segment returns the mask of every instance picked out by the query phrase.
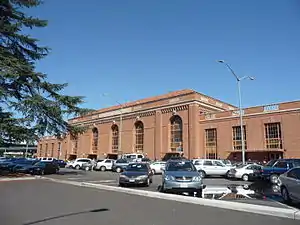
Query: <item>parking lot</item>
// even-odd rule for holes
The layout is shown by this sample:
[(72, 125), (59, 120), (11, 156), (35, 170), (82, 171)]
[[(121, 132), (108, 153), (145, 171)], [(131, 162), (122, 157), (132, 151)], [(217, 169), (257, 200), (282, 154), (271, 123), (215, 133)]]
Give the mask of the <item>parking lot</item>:
[[(283, 203), (279, 193), (275, 186), (271, 186), (265, 183), (257, 183), (247, 182), (239, 180), (230, 180), (223, 178), (205, 178), (204, 183), (206, 186), (205, 192), (210, 193), (202, 197), (209, 198), (220, 199), (232, 201), (236, 201), (260, 205), (264, 205), (278, 207), (286, 208), (290, 207), (284, 204)], [(61, 169), (59, 173), (46, 176), (55, 179), (60, 179), (68, 181), (107, 185), (112, 186), (118, 186), (118, 180), (119, 174), (108, 171), (104, 172), (94, 171), (88, 171), (68, 169)], [(161, 175), (155, 175), (152, 184), (148, 187), (130, 187), (150, 191), (159, 191), (161, 183)], [(221, 191), (228, 192), (228, 189), (232, 190), (233, 194), (229, 193), (225, 198), (220, 192)], [(236, 194), (236, 189), (242, 190), (243, 194)], [(216, 190), (219, 192), (215, 194), (214, 195), (214, 191), (210, 190)], [(292, 206), (295, 207), (300, 207), (298, 206)]]

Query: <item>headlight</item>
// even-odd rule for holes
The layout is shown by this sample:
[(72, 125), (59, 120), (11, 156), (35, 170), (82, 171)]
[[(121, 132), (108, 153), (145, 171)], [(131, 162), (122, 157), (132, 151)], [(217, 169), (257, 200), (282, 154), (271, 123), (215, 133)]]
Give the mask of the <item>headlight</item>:
[(123, 175), (120, 175), (120, 178), (124, 178), (127, 179), (127, 176)]
[(196, 177), (193, 177), (192, 181), (199, 182), (203, 179), (199, 176), (194, 176)]
[(168, 181), (172, 180), (176, 180), (175, 179), (173, 176), (167, 175), (163, 178)]
[(145, 179), (149, 177), (146, 175), (141, 175), (143, 176), (138, 176), (137, 179)]

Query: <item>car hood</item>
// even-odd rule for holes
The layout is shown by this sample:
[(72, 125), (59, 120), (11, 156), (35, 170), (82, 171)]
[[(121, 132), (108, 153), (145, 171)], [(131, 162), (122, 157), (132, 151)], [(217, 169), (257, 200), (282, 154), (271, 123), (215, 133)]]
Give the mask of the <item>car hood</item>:
[(188, 177), (192, 177), (199, 176), (199, 173), (196, 171), (165, 171), (164, 174), (165, 175), (176, 177), (184, 177), (182, 176)]
[(133, 177), (145, 175), (148, 175), (148, 173), (143, 171), (126, 171), (122, 173), (122, 175), (129, 176), (133, 176)]

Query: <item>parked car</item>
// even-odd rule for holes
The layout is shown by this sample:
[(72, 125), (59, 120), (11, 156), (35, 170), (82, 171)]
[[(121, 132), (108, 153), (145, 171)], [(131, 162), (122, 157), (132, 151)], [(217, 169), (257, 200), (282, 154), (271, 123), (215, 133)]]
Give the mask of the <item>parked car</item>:
[(162, 176), (162, 184), (160, 190), (162, 192), (169, 192), (182, 193), (187, 192), (193, 196), (196, 191), (196, 197), (202, 197), (202, 191), (205, 186), (203, 186), (203, 180), (201, 176), (192, 162), (188, 160), (169, 160), (166, 164), (164, 172)]
[(124, 154), (120, 157), (123, 159), (125, 159), (131, 162), (141, 162), (142, 159), (146, 157), (142, 154), (136, 153), (130, 153), (128, 154)]
[(88, 158), (79, 158), (77, 159), (76, 159), (72, 162), (69, 163), (68, 167), (72, 167), (71, 168), (79, 170), (82, 166), (84, 163), (91, 163), (92, 160)]
[(152, 163), (151, 162), (150, 167), (151, 169), (153, 174), (160, 174), (164, 171), (162, 170), (165, 166), (166, 162), (162, 161), (157, 161)]
[(101, 161), (98, 161), (95, 167), (95, 170), (105, 171), (108, 170), (112, 170), (112, 165), (113, 167), (114, 160), (110, 159), (105, 159)]
[(232, 166), (227, 166), (221, 161), (223, 160), (204, 159), (196, 159), (198, 160), (194, 160), (193, 162), (196, 168), (199, 172), (202, 177), (211, 176), (227, 176), (229, 173), (230, 169), (235, 168)]
[(56, 163), (52, 162), (44, 162), (40, 161), (30, 166), (29, 165), (25, 165), (16, 169), (16, 172), (25, 173), (29, 173), (35, 175), (53, 174), (58, 173), (59, 171), (59, 167)]
[(246, 181), (250, 180), (250, 176), (257, 171), (261, 171), (262, 167), (261, 165), (255, 164), (250, 164), (246, 165), (240, 165), (233, 169), (230, 169), (229, 174), (228, 172), (228, 177), (230, 178), (243, 179), (241, 180)]
[(119, 173), (123, 172), (125, 168), (129, 165), (130, 162), (126, 159), (122, 158), (124, 159), (119, 159), (115, 161), (114, 162), (113, 166), (112, 167), (112, 171), (115, 172)]
[(295, 167), (284, 173), (280, 175), (278, 181), (280, 188), (282, 197), (285, 203), (291, 203), (292, 201), (295, 202), (300, 203), (300, 167)]
[(289, 169), (300, 166), (300, 159), (279, 159), (277, 160), (273, 160), (266, 164), (266, 166), (264, 166), (260, 172), (258, 172), (254, 173), (254, 176), (259, 177), (266, 180), (269, 180), (271, 183), (276, 184), (278, 183), (278, 177), (282, 174), (288, 171)]
[(87, 171), (90, 171), (94, 169), (96, 165), (96, 163), (92, 161), (91, 162), (83, 163), (80, 169)]
[(65, 168), (67, 163), (63, 160), (58, 160), (58, 159), (53, 161), (61, 168)]
[(124, 187), (122, 186), (133, 185), (142, 185), (149, 186), (152, 182), (153, 181), (152, 179), (153, 175), (150, 167), (148, 163), (131, 163), (126, 167), (125, 171), (120, 174), (119, 179), (119, 186)]
[(7, 159), (1, 162), (0, 163), (0, 170), (5, 171), (10, 171), (16, 164), (25, 162), (26, 161), (28, 160), (24, 158), (7, 158)]

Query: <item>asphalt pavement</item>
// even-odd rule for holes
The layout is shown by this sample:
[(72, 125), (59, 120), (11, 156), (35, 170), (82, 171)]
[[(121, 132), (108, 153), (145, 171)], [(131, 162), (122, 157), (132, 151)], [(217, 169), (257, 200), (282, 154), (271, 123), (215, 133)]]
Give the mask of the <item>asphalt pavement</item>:
[[(232, 201), (236, 201), (253, 204), (262, 205), (285, 208), (289, 208), (290, 207), (282, 203), (282, 199), (278, 191), (271, 187), (266, 187), (265, 184), (259, 184), (250, 182), (246, 182), (241, 180), (229, 180), (221, 177), (219, 178), (205, 178), (203, 182), (207, 186), (206, 191), (210, 192), (209, 189), (215, 189), (217, 186), (219, 193), (222, 188), (225, 192), (229, 186), (232, 190), (234, 186), (235, 187), (246, 187), (250, 189), (254, 190), (251, 196), (229, 195), (222, 200)], [(103, 172), (97, 171), (91, 171), (75, 170), (66, 168), (61, 170), (59, 174), (48, 175), (47, 177), (77, 182), (83, 182), (95, 184), (102, 184), (112, 186), (118, 186), (118, 180), (120, 174), (108, 171)], [(131, 187), (149, 191), (159, 191), (161, 183), (161, 175), (155, 175), (153, 178), (153, 183), (148, 187)], [(220, 195), (204, 195), (205, 198), (211, 198), (219, 199)], [(298, 208), (300, 206), (293, 206)]]
[(298, 225), (299, 221), (274, 217), (209, 207), (166, 200), (154, 199), (141, 196), (130, 195), (122, 193), (101, 190), (90, 188), (84, 188), (66, 184), (62, 184), (44, 180), (34, 180), (30, 181), (2, 182), (0, 185), (0, 223), (4, 225), (37, 225), (41, 224), (54, 225), (80, 225), (84, 224), (95, 225), (131, 225), (135, 224), (152, 225), (179, 225), (183, 224), (196, 225), (200, 224), (213, 225), (225, 224), (238, 225), (255, 225), (259, 224), (286, 225)]

